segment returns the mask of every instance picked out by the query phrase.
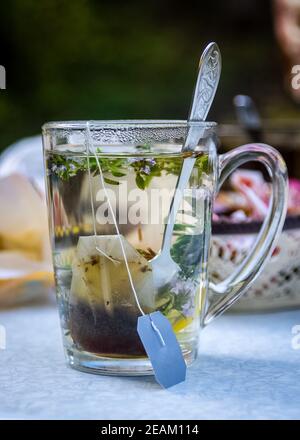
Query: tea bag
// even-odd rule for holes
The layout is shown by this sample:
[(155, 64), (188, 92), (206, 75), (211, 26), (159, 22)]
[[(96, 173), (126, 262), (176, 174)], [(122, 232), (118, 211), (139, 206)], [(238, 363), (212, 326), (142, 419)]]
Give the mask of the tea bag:
[(138, 314), (135, 298), (133, 296), (120, 242), (121, 239), (140, 305), (144, 309), (148, 311), (153, 311), (155, 306), (155, 289), (153, 283), (152, 270), (146, 259), (140, 254), (135, 249), (122, 235), (100, 235), (96, 236), (81, 236), (78, 242), (76, 256), (73, 262), (72, 273), (73, 273), (71, 285), (71, 303), (80, 300), (90, 304), (92, 308), (102, 307), (105, 312), (112, 316), (115, 309), (126, 308), (133, 311)]
[(168, 388), (184, 381), (186, 377), (186, 365), (179, 345), (170, 323), (166, 317), (158, 311), (156, 312), (139, 317), (137, 330), (141, 340), (153, 367), (155, 376), (158, 383), (165, 388)]
[[(158, 311), (153, 314), (156, 291), (154, 287), (152, 270), (150, 265), (120, 233), (113, 209), (107, 192), (99, 159), (93, 147), (88, 122), (87, 125), (87, 156), (89, 165), (89, 152), (91, 147), (99, 169), (101, 183), (106, 195), (108, 204), (114, 223), (117, 235), (103, 236), (97, 236), (96, 230), (90, 170), (88, 165), (91, 196), (91, 204), (94, 226), (94, 236), (86, 237), (80, 237), (77, 248), (77, 255), (74, 262), (71, 289), (71, 298), (79, 303), (71, 309), (71, 334), (84, 349), (96, 352), (121, 355), (123, 350), (126, 356), (147, 353), (153, 366), (156, 378), (162, 386), (169, 387), (185, 379), (186, 365), (179, 344), (168, 320)], [(93, 321), (89, 311), (93, 310)]]
[[(81, 348), (101, 355), (116, 356), (145, 356), (145, 351), (136, 330), (138, 316), (146, 311), (153, 311), (156, 293), (152, 280), (152, 271), (147, 261), (120, 233), (105, 184), (99, 159), (93, 147), (89, 132), (87, 128), (87, 154), (91, 207), (94, 235), (87, 237), (80, 237), (78, 243), (72, 270), (71, 292), (70, 299), (70, 331), (74, 342)], [(100, 176), (93, 177), (99, 179), (106, 196), (117, 235), (97, 235), (96, 221), (94, 204), (92, 178), (89, 166), (90, 151), (92, 151), (98, 166)]]

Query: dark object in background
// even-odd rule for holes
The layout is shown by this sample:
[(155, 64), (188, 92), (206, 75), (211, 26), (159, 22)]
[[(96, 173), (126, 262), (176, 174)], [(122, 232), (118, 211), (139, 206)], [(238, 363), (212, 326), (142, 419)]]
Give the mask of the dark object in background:
[(258, 112), (253, 100), (250, 96), (246, 95), (236, 95), (233, 100), (236, 112), (237, 119), (239, 123), (248, 135), (252, 142), (263, 142), (263, 138), (262, 125), (261, 118)]

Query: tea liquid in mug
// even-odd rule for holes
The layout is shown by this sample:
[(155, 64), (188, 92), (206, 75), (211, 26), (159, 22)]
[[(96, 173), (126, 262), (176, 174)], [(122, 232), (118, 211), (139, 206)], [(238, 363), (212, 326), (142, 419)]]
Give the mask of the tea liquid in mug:
[[(89, 161), (91, 176), (89, 181), (88, 160), (84, 146), (62, 145), (59, 150), (45, 152), (49, 183), (49, 206), (53, 207), (50, 214), (54, 237), (54, 266), (57, 285), (57, 296), (62, 324), (70, 348), (90, 352), (105, 357), (146, 357), (136, 329), (137, 319), (140, 315), (129, 280), (118, 236), (111, 218), (101, 183), (95, 158), (91, 154)], [(180, 269), (175, 276), (157, 289), (154, 284), (155, 275), (152, 270), (151, 260), (160, 251), (166, 221), (183, 161), (190, 158), (180, 152), (180, 146), (168, 146), (161, 155), (157, 146), (154, 154), (147, 146), (133, 148), (129, 146), (127, 155), (109, 154), (105, 151), (117, 150), (116, 146), (110, 149), (102, 146), (97, 150), (106, 185), (116, 216), (130, 271), (140, 304), (145, 313), (160, 310), (170, 321), (184, 352), (193, 350), (195, 327), (199, 325), (199, 314), (204, 303), (207, 253), (204, 242), (205, 230), (210, 227), (211, 172), (207, 153), (197, 153), (193, 172), (183, 198), (183, 211), (177, 214), (172, 241), (171, 254)], [(94, 226), (97, 234), (95, 238)]]

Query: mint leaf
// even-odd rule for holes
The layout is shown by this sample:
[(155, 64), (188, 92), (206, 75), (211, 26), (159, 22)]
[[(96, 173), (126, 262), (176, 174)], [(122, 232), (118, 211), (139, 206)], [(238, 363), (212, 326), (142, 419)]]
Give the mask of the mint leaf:
[(144, 190), (146, 186), (146, 185), (145, 181), (141, 175), (142, 174), (137, 174), (136, 177), (136, 183), (138, 188), (142, 190)]
[(116, 181), (106, 177), (103, 177), (105, 182), (106, 183), (112, 185), (118, 185), (121, 183), (118, 181)]

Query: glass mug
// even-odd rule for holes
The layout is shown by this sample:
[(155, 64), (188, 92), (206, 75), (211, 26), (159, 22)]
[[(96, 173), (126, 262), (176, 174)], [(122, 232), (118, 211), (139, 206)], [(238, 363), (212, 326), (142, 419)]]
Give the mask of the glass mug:
[[(102, 374), (139, 375), (152, 374), (152, 368), (137, 334), (137, 319), (141, 314), (159, 310), (170, 320), (188, 366), (197, 356), (200, 329), (233, 304), (245, 291), (262, 270), (280, 233), (285, 216), (287, 199), (287, 173), (285, 164), (279, 153), (271, 147), (263, 144), (250, 144), (239, 147), (223, 155), (217, 155), (216, 122), (201, 122), (136, 120), (126, 121), (53, 122), (43, 125), (43, 135), (50, 231), (52, 243), (57, 298), (66, 356), (69, 364), (76, 369)], [(232, 171), (248, 161), (258, 161), (264, 164), (270, 174), (272, 191), (268, 214), (249, 255), (231, 276), (219, 284), (210, 283), (208, 271), (212, 208), (215, 193)], [(181, 150), (188, 132), (193, 137), (195, 148), (191, 151)], [(180, 208), (173, 213), (174, 226), (170, 214), (175, 198)], [(189, 171), (183, 188), (179, 182), (185, 169)], [(167, 243), (166, 224), (171, 224), (171, 234)]]

